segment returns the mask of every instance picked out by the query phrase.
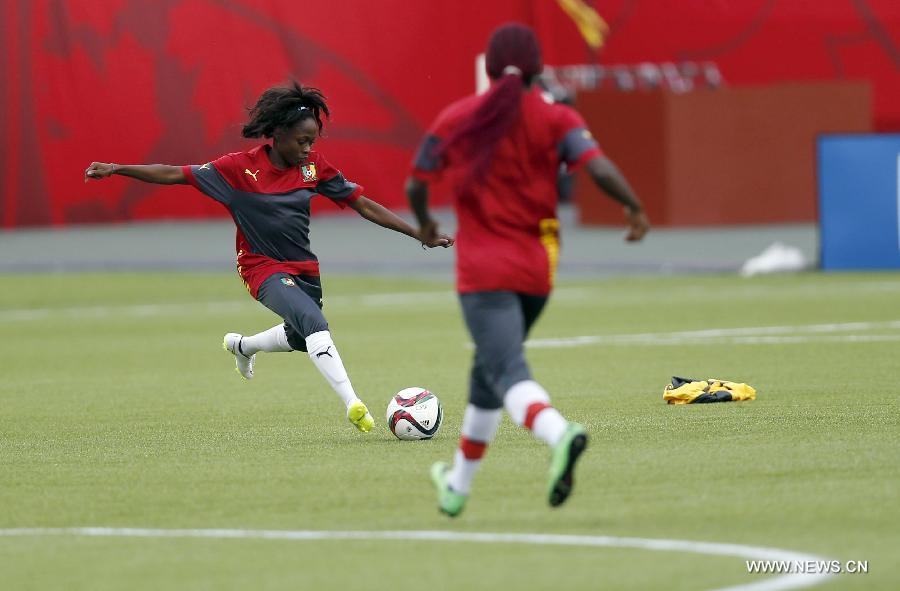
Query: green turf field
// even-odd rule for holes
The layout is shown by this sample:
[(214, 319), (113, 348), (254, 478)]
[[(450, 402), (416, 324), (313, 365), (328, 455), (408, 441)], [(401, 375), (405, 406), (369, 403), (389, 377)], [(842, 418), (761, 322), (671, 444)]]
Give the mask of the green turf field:
[[(454, 522), (438, 514), (426, 470), (433, 461), (452, 457), (464, 404), (470, 351), (450, 285), (413, 280), (325, 277), (326, 313), (352, 381), (379, 421), (373, 434), (360, 435), (344, 421), (341, 406), (304, 354), (260, 354), (253, 382), (242, 382), (220, 345), (225, 331), (254, 332), (272, 326), (277, 318), (249, 298), (235, 276), (212, 274), (95, 274), (0, 276), (0, 529), (85, 527), (264, 530), (514, 532), (652, 538), (763, 546), (836, 559), (868, 561), (869, 574), (835, 576), (820, 586), (829, 589), (900, 589), (900, 396), (900, 275), (806, 275), (743, 280), (728, 276), (620, 279), (562, 284), (532, 336), (539, 345), (528, 352), (535, 373), (564, 414), (587, 425), (593, 440), (580, 468), (576, 492), (565, 507), (551, 511), (543, 498), (548, 451), (506, 421), (489, 451), (465, 513)], [(743, 558), (630, 548), (399, 540), (308, 540), (0, 535), (0, 587), (7, 589), (715, 589), (767, 581), (766, 575), (749, 575)], [(445, 407), (445, 425), (433, 441), (411, 443), (394, 440), (384, 426), (384, 409), (393, 392), (417, 384), (437, 392)], [(672, 375), (743, 380), (759, 389), (754, 402), (678, 407), (663, 404), (661, 390)], [(596, 337), (577, 344), (549, 339)]]

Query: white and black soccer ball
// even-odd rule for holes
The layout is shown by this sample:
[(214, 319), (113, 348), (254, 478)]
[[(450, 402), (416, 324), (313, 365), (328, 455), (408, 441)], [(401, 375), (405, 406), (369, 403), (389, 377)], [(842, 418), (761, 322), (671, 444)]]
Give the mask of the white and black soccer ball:
[(437, 433), (442, 423), (443, 413), (440, 401), (433, 393), (425, 389), (417, 387), (411, 387), (400, 391), (391, 400), (387, 408), (386, 421), (391, 432), (398, 438), (402, 440), (411, 440), (430, 439)]

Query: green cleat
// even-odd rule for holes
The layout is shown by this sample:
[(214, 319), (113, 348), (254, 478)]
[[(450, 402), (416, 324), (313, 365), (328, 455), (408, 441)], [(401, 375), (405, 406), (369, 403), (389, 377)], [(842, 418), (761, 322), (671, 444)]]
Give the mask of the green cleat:
[(432, 465), (430, 475), (438, 496), (438, 506), (440, 511), (451, 517), (455, 517), (461, 513), (467, 500), (467, 495), (457, 493), (450, 488), (447, 482), (448, 473), (450, 469), (449, 465), (444, 462), (437, 462)]
[(557, 507), (564, 503), (571, 493), (574, 485), (573, 473), (576, 461), (587, 446), (588, 438), (584, 427), (576, 423), (569, 424), (562, 438), (553, 450), (549, 475), (549, 503), (551, 507)]

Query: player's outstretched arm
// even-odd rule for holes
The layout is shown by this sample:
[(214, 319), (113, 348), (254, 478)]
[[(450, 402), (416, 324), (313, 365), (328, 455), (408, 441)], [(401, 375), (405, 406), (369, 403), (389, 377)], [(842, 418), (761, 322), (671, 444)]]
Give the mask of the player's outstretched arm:
[(188, 182), (181, 167), (161, 164), (143, 165), (122, 165), (111, 163), (92, 162), (85, 172), (85, 183), (89, 180), (99, 180), (115, 174), (134, 178), (146, 182), (158, 184), (187, 184)]
[(632, 241), (638, 241), (642, 239), (649, 229), (649, 224), (640, 201), (623, 175), (611, 160), (604, 156), (595, 156), (586, 163), (586, 169), (596, 185), (612, 198), (625, 206), (625, 215), (630, 228), (625, 240)]
[(364, 218), (383, 227), (405, 234), (418, 240), (425, 246), (431, 248), (439, 246), (446, 248), (453, 244), (453, 240), (448, 236), (436, 233), (431, 236), (423, 236), (401, 218), (380, 204), (366, 197), (362, 196), (349, 205)]

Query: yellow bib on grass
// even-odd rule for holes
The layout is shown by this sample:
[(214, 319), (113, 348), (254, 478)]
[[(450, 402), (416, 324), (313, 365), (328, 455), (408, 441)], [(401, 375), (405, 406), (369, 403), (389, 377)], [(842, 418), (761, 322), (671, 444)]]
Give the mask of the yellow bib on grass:
[(688, 378), (673, 377), (671, 383), (666, 385), (663, 395), (664, 400), (669, 404), (688, 404), (752, 400), (756, 399), (756, 389), (744, 383), (738, 383), (719, 379), (695, 380)]

